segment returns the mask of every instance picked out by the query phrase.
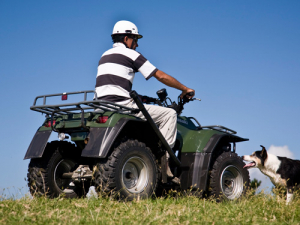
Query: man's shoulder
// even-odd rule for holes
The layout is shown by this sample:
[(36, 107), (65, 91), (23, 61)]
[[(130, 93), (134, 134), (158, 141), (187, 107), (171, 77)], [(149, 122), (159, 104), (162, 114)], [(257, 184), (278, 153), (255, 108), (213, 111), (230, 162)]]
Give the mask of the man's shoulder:
[(127, 57), (133, 60), (133, 61), (137, 59), (137, 58), (142, 54), (132, 49), (120, 47), (114, 47), (110, 49), (103, 53), (102, 57), (107, 55), (116, 54), (122, 55)]

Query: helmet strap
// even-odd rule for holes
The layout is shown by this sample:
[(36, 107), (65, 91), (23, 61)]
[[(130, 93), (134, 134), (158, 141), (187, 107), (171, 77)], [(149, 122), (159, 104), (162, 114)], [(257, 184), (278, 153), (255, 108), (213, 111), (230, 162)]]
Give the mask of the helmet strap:
[(133, 48), (135, 41), (134, 39), (133, 39), (130, 49), (134, 49)]

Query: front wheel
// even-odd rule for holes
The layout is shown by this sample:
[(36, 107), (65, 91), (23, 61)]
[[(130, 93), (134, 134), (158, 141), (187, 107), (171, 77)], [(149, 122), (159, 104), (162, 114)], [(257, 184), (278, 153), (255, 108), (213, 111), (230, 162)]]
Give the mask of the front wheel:
[(118, 194), (123, 199), (132, 200), (138, 198), (148, 198), (155, 192), (158, 178), (158, 170), (156, 161), (154, 156), (150, 149), (145, 144), (135, 140), (127, 140), (114, 149), (111, 155), (106, 161), (97, 164), (97, 168), (94, 174), (95, 184), (97, 191), (101, 190), (105, 192)]
[(250, 179), (248, 170), (243, 169), (244, 164), (242, 160), (236, 153), (228, 152), (224, 152), (217, 158), (213, 165), (210, 175), (210, 186), (209, 195), (215, 197), (220, 200), (226, 199), (231, 200), (237, 199), (247, 192), (246, 191), (249, 185)]

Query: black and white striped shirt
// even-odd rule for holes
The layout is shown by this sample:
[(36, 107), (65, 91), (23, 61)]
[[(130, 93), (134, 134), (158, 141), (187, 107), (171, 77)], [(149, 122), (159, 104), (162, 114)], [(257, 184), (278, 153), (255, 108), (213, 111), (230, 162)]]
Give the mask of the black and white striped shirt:
[(102, 56), (99, 62), (95, 89), (98, 99), (116, 102), (120, 104), (125, 104), (130, 101), (130, 97), (129, 93), (131, 90), (134, 77), (136, 72), (141, 72), (144, 77), (148, 80), (149, 78), (153, 76), (158, 69), (154, 66), (145, 58), (139, 53), (134, 50), (128, 48), (122, 43), (114, 43), (113, 48), (105, 52)]

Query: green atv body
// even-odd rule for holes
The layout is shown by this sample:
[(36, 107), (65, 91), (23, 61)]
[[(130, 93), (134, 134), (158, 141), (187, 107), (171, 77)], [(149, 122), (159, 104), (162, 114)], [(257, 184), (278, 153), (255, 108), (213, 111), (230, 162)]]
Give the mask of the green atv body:
[[(190, 101), (186, 99), (170, 105), (166, 104), (166, 91), (162, 97), (160, 90), (158, 99), (147, 98), (148, 102), (175, 109), (178, 114), (177, 127), (178, 131), (175, 147), (171, 149), (143, 105), (141, 99), (133, 90), (131, 96), (139, 108), (133, 109), (109, 102), (98, 100), (87, 100), (88, 93), (94, 95), (94, 91), (87, 91), (37, 96), (31, 109), (46, 114), (46, 119), (33, 138), (24, 159), (31, 159), (28, 170), (28, 184), (31, 194), (45, 195), (51, 197), (56, 197), (62, 194), (69, 198), (85, 196), (90, 186), (95, 186), (97, 191), (117, 194), (119, 197), (129, 199), (140, 198), (146, 198), (163, 190), (172, 189), (198, 191), (200, 195), (213, 196), (228, 199), (236, 199), (244, 194), (249, 184), (249, 174), (247, 170), (243, 170), (244, 163), (236, 153), (236, 143), (249, 140), (238, 136), (234, 130), (221, 126), (203, 126), (193, 117), (180, 116), (184, 104)], [(83, 101), (54, 105), (46, 104), (46, 99), (58, 96), (64, 98), (72, 95), (84, 95)], [(167, 176), (167, 165), (168, 163), (174, 176), (179, 177), (180, 183), (174, 183), (171, 178)], [(59, 140), (48, 142), (50, 135), (54, 132), (59, 133)], [(147, 120), (140, 119), (134, 115), (141, 110)], [(170, 159), (167, 163), (166, 153), (170, 154)], [(37, 104), (41, 99), (43, 104)]]

